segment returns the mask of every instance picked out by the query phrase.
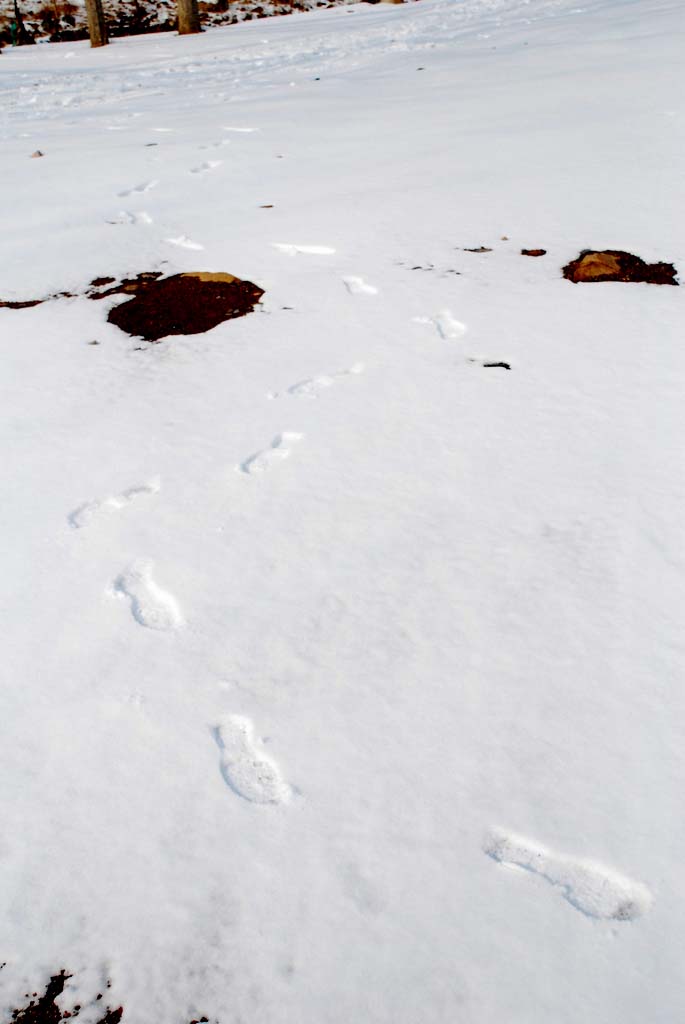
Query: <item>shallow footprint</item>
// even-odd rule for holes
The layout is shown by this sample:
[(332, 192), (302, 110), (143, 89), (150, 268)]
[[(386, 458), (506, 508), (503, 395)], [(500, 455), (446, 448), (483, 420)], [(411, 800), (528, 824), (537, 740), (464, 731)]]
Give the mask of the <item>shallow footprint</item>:
[(204, 162), (200, 165), (194, 168), (191, 168), (190, 173), (195, 174), (201, 174), (206, 173), (220, 166), (224, 162), (221, 160), (209, 160)]
[(158, 180), (154, 179), (121, 191), (116, 194), (120, 197), (126, 197), (135, 194), (147, 192), (154, 188), (158, 184)]
[(183, 617), (176, 599), (169, 593), (157, 585), (152, 578), (152, 563), (148, 561), (138, 561), (115, 580), (113, 588), (115, 595), (122, 595), (130, 599), (132, 615), (140, 625), (149, 628), (164, 631), (176, 629), (183, 624)]
[(342, 279), (346, 287), (351, 294), (368, 294), (373, 295), (378, 294), (378, 288), (365, 282), (363, 278), (358, 276), (349, 276)]
[(302, 245), (287, 243), (272, 243), (272, 246), (282, 252), (292, 255), (300, 254), (321, 255), (330, 255), (334, 254), (336, 250), (330, 247), (318, 245)]
[(278, 764), (260, 749), (254, 735), (254, 726), (249, 718), (237, 715), (229, 715), (215, 728), (215, 734), (221, 753), (221, 772), (226, 783), (234, 792), (250, 802), (264, 804), (278, 804), (289, 801), (292, 789), (284, 782)]
[(102, 500), (85, 503), (77, 508), (69, 515), (68, 520), (72, 528), (78, 529), (87, 525), (94, 516), (108, 509), (121, 509), (140, 496), (158, 493), (161, 487), (159, 478), (154, 478), (145, 484), (129, 488), (118, 495), (112, 495)]
[[(318, 392), (333, 385), (336, 379), (351, 375), (358, 375), (364, 372), (364, 363), (356, 363), (347, 370), (337, 372), (331, 375), (321, 375), (317, 377), (304, 379), (287, 388), (286, 394), (297, 397), (317, 398)], [(281, 393), (272, 393), (267, 396), (273, 399), (281, 397)]]
[(181, 236), (165, 238), (164, 241), (169, 244), (190, 250), (199, 251), (204, 249), (204, 245), (193, 241), (185, 235), (179, 235)]
[(433, 317), (415, 317), (413, 322), (424, 324), (432, 324), (443, 339), (453, 339), (463, 336), (466, 332), (467, 328), (465, 324), (453, 318), (452, 313), (446, 309), (441, 311)]
[(268, 448), (256, 453), (243, 462), (238, 468), (243, 472), (249, 474), (256, 474), (264, 472), (274, 464), (289, 457), (291, 449), (288, 445), (303, 438), (305, 434), (294, 432), (285, 432), (275, 437)]
[(540, 876), (554, 886), (560, 888), (565, 899), (575, 908), (590, 917), (623, 921), (636, 919), (649, 910), (653, 897), (646, 886), (591, 860), (577, 859), (555, 853), (534, 841), (493, 828), (488, 835), (483, 848), (485, 853), (500, 863), (529, 871)]

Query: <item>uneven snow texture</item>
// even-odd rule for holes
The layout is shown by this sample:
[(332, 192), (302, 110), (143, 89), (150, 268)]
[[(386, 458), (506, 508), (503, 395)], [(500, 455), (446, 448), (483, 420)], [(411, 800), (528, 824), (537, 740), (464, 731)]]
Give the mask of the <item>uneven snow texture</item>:
[[(4, 684), (0, 689), (2, 1018), (62, 967), (73, 973), (61, 1005), (82, 1004), (78, 1024), (97, 1024), (93, 995), (111, 978), (110, 1006), (124, 1006), (123, 1024), (187, 1024), (204, 1016), (222, 1024), (673, 1024), (684, 1022), (682, 868), (685, 853), (685, 689), (682, 684), (685, 540), (683, 287), (568, 283), (560, 270), (584, 248), (616, 248), (685, 268), (682, 232), (683, 20), (681, 0), (423, 0), (407, 5), (352, 5), (178, 37), (170, 33), (120, 40), (96, 51), (83, 42), (5, 49), (0, 56), (0, 184), (3, 196), (0, 299), (24, 301), (68, 291), (73, 297), (0, 313)], [(106, 321), (117, 295), (95, 302), (83, 295), (94, 277), (198, 271), (233, 273), (266, 289), (255, 312), (199, 335), (143, 343)], [(539, 260), (520, 256), (522, 248), (546, 248)]]

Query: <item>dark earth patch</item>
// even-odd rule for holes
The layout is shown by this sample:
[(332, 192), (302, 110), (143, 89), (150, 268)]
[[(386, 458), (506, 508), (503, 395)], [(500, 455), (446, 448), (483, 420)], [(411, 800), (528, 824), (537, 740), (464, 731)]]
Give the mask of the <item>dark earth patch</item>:
[[(226, 273), (190, 272), (163, 278), (162, 272), (142, 272), (134, 278), (125, 278), (118, 282), (113, 277), (103, 276), (93, 279), (86, 294), (89, 299), (98, 300), (115, 295), (129, 295), (130, 299), (111, 309), (107, 319), (129, 335), (149, 341), (156, 341), (169, 335), (182, 335), (203, 333), (227, 320), (243, 316), (253, 311), (264, 292), (259, 286)], [(0, 301), (0, 308), (21, 309), (39, 305), (47, 299), (24, 301)], [(62, 292), (47, 298), (74, 297), (73, 293)]]
[[(65, 1019), (73, 1019), (78, 1017), (82, 1008), (81, 1004), (75, 1004), (71, 1010), (63, 1009), (57, 1005), (56, 1000), (63, 992), (67, 980), (72, 976), (63, 969), (50, 978), (42, 995), (38, 996), (38, 992), (24, 994), (29, 1001), (24, 1007), (14, 1009), (11, 1014), (11, 1020), (17, 1024), (56, 1024)], [(111, 1008), (109, 1006), (96, 1024), (119, 1024), (123, 1013), (123, 1007)], [(102, 999), (102, 993), (98, 993), (95, 1001)]]
[(501, 361), (499, 362), (485, 362), (481, 365), (486, 368), (503, 368), (507, 370), (511, 370), (511, 365), (506, 362)]
[(545, 255), (547, 251), (544, 249), (539, 248), (537, 249), (521, 249), (521, 255), (532, 257), (539, 257)]
[(563, 276), (574, 283), (610, 281), (633, 282), (674, 285), (678, 285), (675, 267), (668, 263), (660, 263), (648, 264), (640, 258), (627, 252), (616, 250), (582, 250), (577, 259), (570, 262), (563, 269)]
[[(108, 320), (130, 335), (152, 341), (171, 335), (204, 333), (222, 322), (251, 313), (263, 294), (263, 289), (248, 281), (243, 281), (228, 274), (200, 273), (179, 274), (162, 280), (139, 280), (133, 298), (109, 310)], [(112, 294), (115, 289), (110, 289), (106, 294)]]

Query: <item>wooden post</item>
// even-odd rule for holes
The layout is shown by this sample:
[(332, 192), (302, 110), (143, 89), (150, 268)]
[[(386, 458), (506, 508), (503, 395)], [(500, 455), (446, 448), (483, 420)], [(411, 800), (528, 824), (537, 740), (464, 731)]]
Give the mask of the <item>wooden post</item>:
[(89, 35), (90, 37), (91, 47), (97, 47), (107, 45), (109, 41), (107, 27), (105, 19), (101, 0), (85, 0)]
[(184, 34), (199, 33), (201, 30), (200, 20), (197, 0), (177, 0), (178, 30), (179, 34)]

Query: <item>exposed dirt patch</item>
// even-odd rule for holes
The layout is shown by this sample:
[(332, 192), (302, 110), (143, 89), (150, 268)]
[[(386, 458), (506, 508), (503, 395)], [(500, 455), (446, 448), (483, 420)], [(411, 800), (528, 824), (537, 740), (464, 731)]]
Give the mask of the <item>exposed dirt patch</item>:
[(130, 335), (152, 341), (171, 335), (204, 333), (222, 322), (251, 313), (263, 294), (263, 289), (248, 281), (243, 281), (228, 274), (199, 273), (180, 274), (161, 280), (141, 280), (142, 274), (132, 288), (132, 282), (124, 282), (128, 287), (112, 288), (96, 297), (102, 297), (120, 290), (135, 292), (133, 298), (113, 308), (108, 315), (108, 320)]
[[(11, 1020), (18, 1024), (59, 1024), (61, 1020), (77, 1018), (82, 1010), (81, 1004), (75, 1004), (71, 1010), (62, 1008), (56, 1004), (56, 999), (63, 993), (66, 982), (72, 976), (63, 969), (49, 979), (43, 994), (39, 996), (38, 992), (26, 993), (24, 997), (30, 1001), (25, 1006), (12, 1011)], [(123, 1007), (112, 1008), (107, 1007), (97, 1024), (119, 1024), (123, 1013)], [(94, 1003), (102, 999), (102, 993), (98, 993)], [(107, 988), (111, 987), (108, 981)]]
[(540, 248), (535, 249), (521, 249), (521, 255), (532, 257), (540, 257), (546, 254), (547, 250)]
[(29, 308), (41, 304), (44, 300), (40, 299), (38, 300), (32, 300), (20, 302), (16, 301), (8, 301), (0, 300), (0, 308), (18, 309)]
[[(243, 316), (252, 311), (264, 292), (257, 285), (225, 273), (191, 272), (163, 278), (162, 272), (143, 272), (134, 278), (125, 278), (117, 283), (114, 277), (103, 276), (93, 279), (85, 293), (88, 298), (98, 300), (115, 295), (127, 295), (131, 298), (110, 310), (108, 320), (130, 335), (154, 342), (165, 336), (204, 333), (226, 320)], [(0, 308), (21, 309), (35, 306), (47, 300), (43, 299), (23, 301), (0, 301)], [(73, 293), (62, 292), (47, 298), (74, 297)]]
[(570, 262), (563, 269), (563, 277), (575, 283), (609, 281), (636, 282), (659, 284), (678, 285), (675, 267), (668, 263), (649, 264), (633, 254), (617, 250), (605, 250), (601, 251), (583, 250), (577, 259)]

